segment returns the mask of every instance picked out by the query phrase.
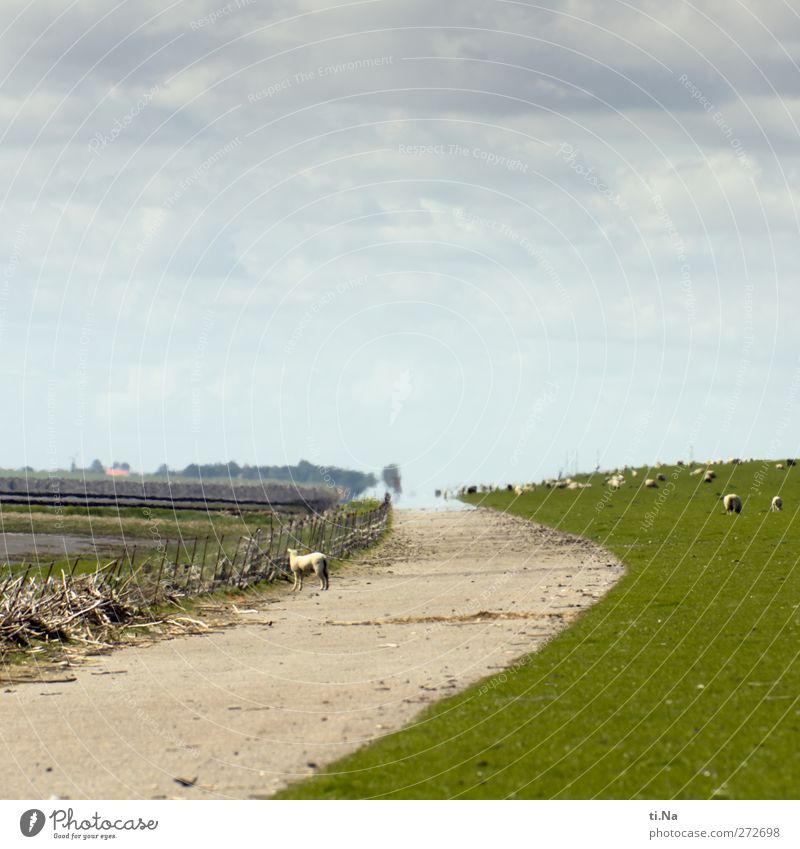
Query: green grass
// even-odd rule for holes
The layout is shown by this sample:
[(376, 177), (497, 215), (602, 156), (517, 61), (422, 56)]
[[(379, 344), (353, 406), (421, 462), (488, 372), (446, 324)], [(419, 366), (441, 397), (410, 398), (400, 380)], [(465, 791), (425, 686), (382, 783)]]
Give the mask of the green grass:
[[(125, 536), (133, 539), (156, 538), (176, 538), (180, 533), (186, 540), (209, 534), (243, 534), (269, 524), (270, 513), (265, 511), (243, 511), (241, 517), (231, 512), (195, 510), (173, 510), (165, 508), (115, 507), (50, 507), (2, 504), (0, 508), (0, 531), (12, 533), (39, 533), (87, 536)], [(302, 515), (304, 511), (297, 510), (280, 513), (289, 517)]]
[[(244, 534), (269, 525), (271, 515), (290, 520), (306, 515), (307, 511), (301, 508), (286, 507), (277, 509), (275, 513), (260, 510), (244, 511), (239, 515), (231, 511), (177, 510), (166, 508), (124, 507), (55, 507), (0, 504), (0, 531), (8, 533), (36, 533), (96, 536), (123, 536), (133, 538), (177, 538), (180, 534), (185, 540), (210, 534)], [(376, 509), (380, 502), (373, 499), (362, 499), (341, 506), (349, 512), (362, 513)]]
[[(626, 476), (626, 487), (612, 494), (597, 475), (590, 490), (540, 489), (517, 498), (511, 493), (471, 496), (464, 500), (513, 513), (598, 541), (626, 563), (627, 573), (614, 590), (538, 653), (522, 658), (508, 670), (426, 710), (414, 724), (332, 765), (324, 774), (289, 788), (281, 798), (653, 798), (797, 798), (800, 793), (800, 760), (794, 756), (800, 727), (800, 521), (800, 471), (776, 470), (771, 462), (716, 466), (717, 480), (707, 485), (682, 466), (661, 469), (668, 479), (657, 489), (643, 489), (644, 474)], [(742, 515), (725, 516), (720, 495), (735, 490), (746, 501)], [(784, 512), (767, 512), (772, 495), (782, 494)]]
[[(68, 535), (96, 542), (97, 555), (82, 554), (75, 568), (76, 554), (66, 559), (43, 550), (16, 554), (10, 567), (14, 572), (23, 571), (32, 563), (31, 576), (45, 576), (54, 560), (53, 574), (57, 576), (63, 571), (81, 574), (90, 571), (117, 558), (132, 559), (136, 568), (148, 561), (158, 563), (165, 549), (169, 560), (189, 561), (194, 551), (198, 563), (204, 550), (207, 564), (215, 562), (220, 549), (232, 559), (241, 536), (252, 534), (260, 527), (266, 535), (271, 525), (277, 530), (277, 526), (307, 514), (296, 510), (273, 514), (259, 511), (244, 511), (241, 516), (225, 512), (126, 507), (120, 508), (75, 507), (59, 508), (0, 505), (0, 532)], [(379, 507), (377, 500), (365, 499), (342, 505), (347, 512), (361, 514)], [(307, 527), (295, 546), (302, 549), (310, 533)], [(5, 566), (0, 563), (0, 580), (5, 577)]]

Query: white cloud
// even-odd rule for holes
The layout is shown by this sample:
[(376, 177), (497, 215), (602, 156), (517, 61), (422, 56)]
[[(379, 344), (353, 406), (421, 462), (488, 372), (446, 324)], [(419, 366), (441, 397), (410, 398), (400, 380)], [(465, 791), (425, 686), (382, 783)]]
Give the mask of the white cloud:
[[(493, 478), (515, 440), (496, 410), (525, 410), (532, 386), (545, 375), (560, 382), (558, 416), (541, 423), (542, 464), (562, 463), (564, 447), (603, 432), (609, 456), (627, 449), (624, 414), (604, 419), (605, 399), (646, 410), (659, 386), (682, 388), (675, 416), (659, 432), (657, 416), (640, 449), (679, 446), (698, 406), (738, 391), (731, 370), (709, 364), (726, 345), (742, 346), (745, 285), (756, 286), (758, 348), (747, 380), (785, 386), (800, 263), (796, 249), (800, 73), (791, 59), (800, 38), (799, 18), (781, 3), (695, 5), (554, 3), (551, 10), (518, 4), (367, 3), (329, 10), (310, 0), (244, 6), (212, 23), (191, 27), (221, 5), (210, 0), (168, 7), (151, 2), (124, 5), (104, 20), (108, 8), (84, 2), (48, 28), (59, 3), (13, 7), (24, 12), (0, 42), (3, 131), (0, 162), (9, 189), (0, 214), (0, 267), (14, 257), (0, 346), (29, 352), (17, 398), (29, 423), (42, 413), (43, 381), (75, 386), (82, 330), (90, 320), (93, 361), (83, 390), (87, 408), (118, 411), (84, 423), (81, 438), (93, 446), (122, 439), (149, 465), (233, 456), (270, 462), (266, 445), (293, 460), (305, 453), (311, 428), (328, 462), (386, 462), (383, 433), (406, 368), (412, 388), (392, 426), (419, 455), (433, 427), (444, 434), (434, 462)], [(209, 310), (214, 316), (201, 429), (191, 446), (181, 439), (199, 331)], [(44, 439), (6, 422), (3, 462), (44, 463)], [(333, 404), (319, 422), (306, 420), (301, 410), (310, 387)], [(278, 404), (270, 386), (284, 370), (293, 376)], [(380, 348), (391, 332), (403, 342), (390, 358)], [(400, 146), (441, 146), (445, 152), (401, 153)], [(305, 345), (286, 350), (296, 327), (303, 326)], [(121, 124), (112, 141), (88, 147), (96, 133), (108, 135)], [(764, 433), (765, 411), (745, 411)], [(259, 424), (279, 415), (282, 435)], [(25, 243), (14, 248), (19, 223), (27, 224)], [(577, 149), (574, 161), (558, 153), (564, 143)], [(714, 108), (706, 110), (691, 93), (698, 90)], [(350, 393), (333, 389), (344, 373)], [(71, 416), (69, 394), (58, 401)]]

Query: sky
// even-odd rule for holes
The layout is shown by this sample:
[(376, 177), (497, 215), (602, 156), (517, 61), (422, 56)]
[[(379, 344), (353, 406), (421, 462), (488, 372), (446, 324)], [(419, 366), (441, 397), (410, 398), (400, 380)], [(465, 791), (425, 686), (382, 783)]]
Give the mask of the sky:
[(800, 183), (800, 11), (783, 0), (699, 0), (695, 3), (480, 0), (435, 4), (418, 0), (197, 2), (4, 0), (0, 39), (0, 368), (5, 403), (0, 418), (0, 466), (46, 468), (125, 460), (138, 470), (224, 460), (264, 464), (310, 462), (376, 472), (395, 461), (412, 488), (534, 480), (563, 471), (708, 457), (786, 457), (799, 454), (800, 312), (797, 187)]

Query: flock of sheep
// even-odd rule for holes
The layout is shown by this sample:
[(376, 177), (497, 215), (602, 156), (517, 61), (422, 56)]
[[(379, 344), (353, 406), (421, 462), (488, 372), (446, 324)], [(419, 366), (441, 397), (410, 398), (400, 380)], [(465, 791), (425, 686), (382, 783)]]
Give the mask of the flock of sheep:
[[(742, 513), (742, 502), (741, 497), (734, 493), (728, 493), (723, 498), (723, 504), (727, 514)], [(777, 495), (772, 498), (770, 509), (773, 512), (778, 512), (782, 510), (783, 504), (782, 498)]]
[[(504, 486), (488, 485), (480, 485), (462, 486), (454, 492), (459, 495), (504, 491), (513, 492), (518, 496), (536, 489), (536, 484), (532, 483), (508, 484)], [(716, 473), (711, 467), (715, 465), (722, 465), (725, 460), (709, 460), (703, 464), (678, 460), (676, 465), (690, 467), (690, 475), (703, 475), (702, 481), (709, 484), (716, 479)], [(604, 482), (611, 490), (617, 490), (626, 484), (625, 474), (635, 477), (640, 473), (636, 468), (625, 466), (621, 469), (616, 469), (605, 477)], [(574, 490), (590, 488), (593, 483), (577, 481), (569, 477), (564, 479), (545, 479), (540, 485), (546, 488), (553, 488)], [(741, 497), (734, 493), (728, 493), (723, 498), (723, 505), (727, 514), (741, 513), (743, 505)], [(666, 478), (662, 472), (658, 472), (654, 478), (645, 478), (643, 486), (647, 488), (658, 488), (660, 482), (664, 482)], [(770, 510), (778, 513), (783, 507), (783, 500), (778, 494), (771, 499)], [(795, 466), (797, 461), (791, 458), (783, 462), (776, 463), (775, 467), (779, 470)], [(727, 463), (736, 465), (746, 462), (739, 458), (730, 458)], [(436, 490), (436, 497), (443, 495), (448, 498), (448, 490)], [(655, 463), (655, 469), (663, 469), (664, 463)]]

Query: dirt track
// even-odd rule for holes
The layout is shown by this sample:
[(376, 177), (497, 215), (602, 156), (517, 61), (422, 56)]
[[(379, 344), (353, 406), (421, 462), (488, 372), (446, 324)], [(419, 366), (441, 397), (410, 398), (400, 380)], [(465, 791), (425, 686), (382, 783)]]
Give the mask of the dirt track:
[[(264, 796), (348, 752), (411, 721), (424, 705), (461, 689), (535, 649), (609, 589), (623, 569), (595, 545), (487, 510), (458, 512), (395, 511), (395, 532), (380, 549), (332, 576), (328, 593), (317, 592), (315, 580), (307, 580), (303, 595), (275, 594), (239, 612), (240, 625), (226, 630), (168, 640), (147, 647), (125, 648), (67, 670), (63, 682), (13, 685), (0, 692), (0, 740), (5, 768), (0, 772), (0, 798), (251, 798)], [(177, 779), (196, 783), (185, 788)]]

